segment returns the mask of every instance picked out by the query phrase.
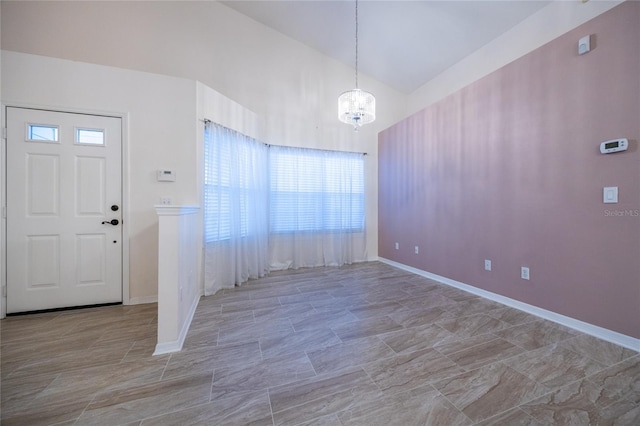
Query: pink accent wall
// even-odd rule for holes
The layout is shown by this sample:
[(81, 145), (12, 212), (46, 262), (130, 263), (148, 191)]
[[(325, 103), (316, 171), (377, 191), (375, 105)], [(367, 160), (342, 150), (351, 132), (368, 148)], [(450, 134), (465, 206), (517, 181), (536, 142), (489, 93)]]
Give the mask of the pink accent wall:
[[(640, 86), (640, 2), (626, 2), (389, 128), (379, 134), (379, 256), (640, 339)], [(627, 152), (605, 155), (599, 153), (600, 141), (627, 136), (631, 146)], [(602, 194), (604, 186), (619, 186), (619, 204), (602, 204)], [(582, 56), (577, 55), (578, 38), (592, 33), (592, 52)], [(520, 266), (530, 267), (531, 281), (520, 280)], [(493, 272), (484, 271), (484, 259), (492, 260)], [(414, 245), (420, 246), (420, 254), (414, 254)]]

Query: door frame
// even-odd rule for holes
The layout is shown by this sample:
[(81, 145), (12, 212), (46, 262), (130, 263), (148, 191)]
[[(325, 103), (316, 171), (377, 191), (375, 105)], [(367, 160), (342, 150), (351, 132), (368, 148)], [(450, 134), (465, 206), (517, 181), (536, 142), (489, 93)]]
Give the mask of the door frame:
[(63, 106), (50, 106), (27, 104), (16, 102), (2, 102), (0, 106), (1, 110), (0, 119), (0, 128), (2, 132), (0, 136), (0, 187), (0, 204), (1, 208), (0, 217), (1, 222), (0, 227), (0, 273), (0, 319), (5, 318), (7, 309), (7, 248), (6, 244), (7, 222), (5, 211), (6, 205), (7, 183), (7, 143), (5, 129), (7, 125), (7, 108), (11, 107), (58, 112), (112, 117), (121, 119), (122, 145), (121, 149), (122, 233), (122, 289), (123, 305), (131, 305), (130, 294), (129, 271), (129, 229), (130, 215), (128, 206), (130, 205), (130, 183), (129, 138), (129, 114), (120, 112), (93, 110), (78, 108), (71, 108)]

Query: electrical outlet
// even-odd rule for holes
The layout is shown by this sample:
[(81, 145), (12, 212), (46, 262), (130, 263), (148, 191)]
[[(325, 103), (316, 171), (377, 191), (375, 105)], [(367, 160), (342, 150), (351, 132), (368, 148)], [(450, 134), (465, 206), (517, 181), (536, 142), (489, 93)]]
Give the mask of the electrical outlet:
[(492, 269), (492, 265), (491, 260), (489, 260), (485, 259), (484, 264), (484, 269), (487, 271), (491, 271)]
[(164, 205), (171, 205), (172, 203), (172, 198), (170, 197), (161, 197), (161, 204)]
[(521, 278), (525, 280), (530, 280), (530, 271), (528, 267), (521, 267)]
[(419, 246), (415, 246), (414, 249), (415, 254), (419, 254)]
[(395, 249), (398, 250), (399, 250), (399, 244), (397, 241), (395, 244)]

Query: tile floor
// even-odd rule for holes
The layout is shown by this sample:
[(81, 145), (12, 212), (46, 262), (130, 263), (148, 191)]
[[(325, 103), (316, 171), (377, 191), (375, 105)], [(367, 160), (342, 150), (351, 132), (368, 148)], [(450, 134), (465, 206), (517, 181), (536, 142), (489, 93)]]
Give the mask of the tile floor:
[(120, 306), (7, 318), (1, 322), (1, 416), (3, 425), (192, 425), (476, 425), (640, 425), (640, 354), (530, 315), (376, 262), (337, 268), (319, 268), (280, 273), (201, 299), (182, 352), (155, 357), (156, 305)]

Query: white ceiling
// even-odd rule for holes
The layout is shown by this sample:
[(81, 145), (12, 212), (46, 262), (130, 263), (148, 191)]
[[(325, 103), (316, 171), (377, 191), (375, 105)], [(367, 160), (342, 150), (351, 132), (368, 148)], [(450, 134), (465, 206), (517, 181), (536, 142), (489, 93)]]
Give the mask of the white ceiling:
[[(449, 0), (359, 0), (359, 71), (368, 75), (404, 93), (410, 93), (474, 51), (488, 43), (543, 7), (551, 1), (523, 0), (504, 0), (500, 1), (478, 0), (465, 1)], [(307, 1), (303, 0), (293, 1), (266, 0), (258, 1), (233, 0), (221, 2), (241, 13), (350, 66), (355, 68), (355, 1), (339, 0)]]

